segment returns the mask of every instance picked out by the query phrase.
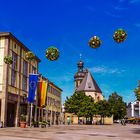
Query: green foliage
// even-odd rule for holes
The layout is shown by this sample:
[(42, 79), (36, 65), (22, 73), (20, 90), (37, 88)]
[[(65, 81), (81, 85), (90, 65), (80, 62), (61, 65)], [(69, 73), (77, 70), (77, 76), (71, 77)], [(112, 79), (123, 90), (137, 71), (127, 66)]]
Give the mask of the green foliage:
[(65, 111), (69, 113), (73, 113), (77, 115), (79, 117), (83, 117), (90, 118), (88, 117), (92, 118), (92, 116), (97, 115), (101, 115), (101, 117), (111, 117), (113, 115), (115, 120), (120, 119), (124, 117), (125, 117), (126, 113), (126, 104), (123, 100), (121, 96), (119, 96), (116, 92), (109, 96), (109, 97), (108, 101), (104, 100), (102, 100), (98, 102), (94, 103), (94, 101), (92, 97), (90, 96), (86, 96), (84, 92), (75, 92), (69, 99), (67, 96), (67, 99), (64, 105), (65, 105)]
[(21, 113), (20, 120), (22, 122), (26, 122), (26, 115), (22, 114)]
[(35, 59), (35, 56), (33, 52), (29, 51), (25, 54), (25, 56), (26, 60), (31, 61)]
[(57, 60), (59, 56), (59, 51), (56, 47), (53, 46), (49, 47), (46, 51), (46, 58), (51, 61)]
[(103, 117), (108, 117), (112, 116), (113, 112), (112, 111), (111, 106), (108, 101), (104, 100), (100, 100), (100, 101), (96, 103), (96, 107), (98, 111), (98, 115), (101, 115)]
[(11, 65), (13, 62), (13, 58), (10, 56), (5, 56), (4, 58), (4, 62), (7, 64)]
[(79, 117), (83, 116), (86, 117), (90, 117), (94, 115), (95, 113), (96, 115), (96, 109), (94, 105), (94, 101), (92, 97), (90, 96), (86, 96), (84, 92), (75, 92), (69, 99), (67, 96), (67, 99), (64, 105), (65, 105), (65, 111), (67, 112), (76, 114)]
[(140, 80), (137, 88), (135, 88), (134, 93), (135, 91), (135, 95), (138, 101), (140, 101)]
[(108, 102), (110, 106), (111, 113), (113, 114), (114, 118), (114, 120), (117, 120), (125, 117), (126, 113), (126, 104), (123, 100), (121, 96), (120, 96), (115, 92), (113, 93), (111, 93), (113, 94), (109, 96)]

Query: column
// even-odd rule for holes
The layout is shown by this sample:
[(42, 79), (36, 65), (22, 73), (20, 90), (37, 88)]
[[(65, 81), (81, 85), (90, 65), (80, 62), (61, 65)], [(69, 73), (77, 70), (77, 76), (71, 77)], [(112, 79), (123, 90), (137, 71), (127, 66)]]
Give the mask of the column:
[(54, 111), (54, 126), (56, 123), (56, 111)]
[(7, 118), (7, 102), (5, 98), (1, 100), (1, 120), (3, 123), (4, 128), (6, 126)]
[(39, 106), (39, 111), (38, 120), (40, 123), (40, 108)]
[(131, 103), (131, 116), (134, 117), (134, 105), (135, 104)]
[(27, 123), (29, 127), (30, 124), (30, 104), (28, 102), (27, 107)]
[[(20, 106), (19, 101), (17, 102), (17, 104), (16, 104), (16, 117), (15, 117), (16, 120), (15, 120), (15, 126), (18, 127), (18, 122), (20, 121), (20, 118), (19, 118), (19, 106)], [(18, 97), (19, 98), (19, 97)], [(19, 100), (19, 99), (18, 100)]]
[(50, 122), (52, 126), (52, 116), (53, 114), (52, 109), (52, 105), (51, 108), (51, 117)]
[(139, 118), (140, 116), (140, 100), (139, 102)]

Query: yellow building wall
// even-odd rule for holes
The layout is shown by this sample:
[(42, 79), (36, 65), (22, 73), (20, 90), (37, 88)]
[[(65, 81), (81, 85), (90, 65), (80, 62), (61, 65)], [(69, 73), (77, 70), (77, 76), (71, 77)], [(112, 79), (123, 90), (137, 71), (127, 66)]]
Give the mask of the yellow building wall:
[(2, 37), (0, 39), (0, 91), (2, 91), (3, 77), (3, 72), (4, 58), (4, 51), (5, 43), (5, 39), (6, 38)]
[[(47, 97), (49, 97), (55, 100), (56, 101), (60, 101), (60, 105), (58, 106), (56, 106), (52, 104), (53, 105), (48, 105), (48, 109), (53, 111), (60, 112), (61, 112), (61, 97), (62, 96), (59, 97), (56, 95), (52, 93), (51, 94), (48, 90), (47, 95)], [(61, 91), (58, 91), (60, 90), (55, 87), (56, 86), (50, 85), (53, 89), (57, 90), (60, 94), (61, 95), (61, 93)]]
[(104, 120), (104, 124), (109, 125), (113, 124), (113, 116), (111, 117), (105, 117)]
[[(18, 78), (21, 78), (20, 87), (20, 95), (26, 94), (27, 95), (28, 90), (28, 86), (27, 87), (27, 90), (25, 91), (22, 90), (22, 85), (23, 69), (23, 60), (25, 60), (26, 62), (25, 55), (27, 51), (25, 51), (25, 50), (22, 46), (18, 46), (20, 45), (15, 41), (12, 39), (10, 39), (10, 46), (9, 55), (12, 56), (12, 52), (16, 53), (18, 57), (17, 63), (17, 67), (16, 71), (17, 69), (16, 83), (15, 87), (12, 87), (11, 84), (11, 73), (12, 65), (9, 66), (10, 70), (9, 68), (9, 72), (8, 77), (9, 77), (8, 82), (9, 86), (8, 87), (8, 92), (15, 94), (18, 94), (19, 92), (19, 81), (20, 79)], [(28, 65), (27, 78), (29, 77), (29, 73), (32, 73), (32, 67), (33, 65), (36, 69), (36, 71), (38, 70), (37, 66), (38, 62), (35, 60), (32, 62), (27, 61)], [(22, 48), (22, 53), (20, 57), (20, 51)], [(21, 70), (20, 67), (20, 60), (21, 62)], [(27, 85), (28, 85), (28, 79), (27, 80)]]
[(73, 115), (72, 118), (72, 124), (78, 124), (78, 117), (75, 115)]
[(103, 100), (103, 95), (101, 93), (93, 92), (85, 92), (85, 93), (88, 97), (90, 94), (91, 98), (92, 96), (96, 103), (98, 100), (97, 100), (99, 96), (99, 100)]

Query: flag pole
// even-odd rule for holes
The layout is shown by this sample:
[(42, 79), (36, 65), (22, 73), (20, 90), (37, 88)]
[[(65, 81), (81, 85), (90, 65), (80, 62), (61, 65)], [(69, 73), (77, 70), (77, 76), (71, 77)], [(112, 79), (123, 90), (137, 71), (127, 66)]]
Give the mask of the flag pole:
[[(29, 108), (31, 108), (30, 113), (30, 127), (32, 127), (32, 113), (33, 107), (33, 103), (31, 103), (31, 107)], [(33, 70), (33, 75), (35, 73)]]
[(30, 114), (30, 128), (32, 124), (32, 113), (33, 107), (33, 103), (31, 103), (31, 107)]

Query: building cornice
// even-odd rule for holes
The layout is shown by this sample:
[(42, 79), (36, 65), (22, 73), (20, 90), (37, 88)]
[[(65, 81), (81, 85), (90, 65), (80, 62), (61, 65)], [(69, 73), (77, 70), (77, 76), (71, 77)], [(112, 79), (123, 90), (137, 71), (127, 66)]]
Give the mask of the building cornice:
[[(20, 44), (18, 45), (22, 46), (23, 49), (27, 51), (31, 51), (20, 41), (10, 32), (0, 32), (0, 37), (8, 37), (14, 39), (12, 40), (16, 40), (14, 41), (18, 43), (16, 44)], [(35, 54), (35, 58), (38, 62), (42, 62), (41, 61)]]

